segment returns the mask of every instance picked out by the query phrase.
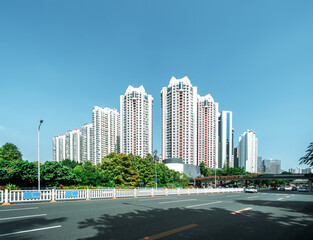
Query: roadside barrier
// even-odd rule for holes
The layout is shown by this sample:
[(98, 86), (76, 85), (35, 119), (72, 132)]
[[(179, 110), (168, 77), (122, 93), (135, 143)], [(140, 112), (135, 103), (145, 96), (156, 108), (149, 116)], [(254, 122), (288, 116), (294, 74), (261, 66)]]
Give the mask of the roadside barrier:
[[(8, 191), (7, 189), (4, 191), (0, 191), (0, 203), (3, 205), (10, 205), (10, 203), (31, 202), (43, 202), (47, 201), (54, 202), (58, 201), (77, 200), (105, 199), (110, 199), (136, 197), (150, 197), (157, 196), (182, 195), (216, 193), (243, 192), (245, 190), (242, 188), (218, 188), (214, 189), (202, 188), (192, 188), (184, 189), (180, 188), (174, 189), (161, 188), (117, 189), (90, 189), (68, 190), (43, 190), (39, 191), (33, 190), (14, 190)], [(260, 188), (259, 190), (268, 190), (267, 188), (263, 189)]]
[(3, 203), (4, 201), (4, 194), (3, 190), (0, 190), (0, 203)]

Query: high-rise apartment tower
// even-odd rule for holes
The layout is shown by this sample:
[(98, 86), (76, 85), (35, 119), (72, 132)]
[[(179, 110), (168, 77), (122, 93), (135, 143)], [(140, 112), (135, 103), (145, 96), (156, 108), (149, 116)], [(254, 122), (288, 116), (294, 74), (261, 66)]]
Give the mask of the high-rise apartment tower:
[(189, 79), (186, 77), (179, 79), (172, 77), (168, 86), (163, 88), (161, 92), (162, 112), (162, 159), (175, 158), (179, 158), (183, 160), (183, 163), (197, 165), (197, 87), (192, 86)]
[(120, 151), (123, 153), (128, 154), (130, 153), (144, 157), (148, 154), (152, 155), (153, 151), (153, 139), (152, 141), (153, 133), (152, 125), (153, 121), (153, 100), (152, 96), (147, 94), (143, 86), (136, 88), (129, 86), (127, 89), (125, 94), (120, 96), (120, 119), (121, 123), (120, 128)]

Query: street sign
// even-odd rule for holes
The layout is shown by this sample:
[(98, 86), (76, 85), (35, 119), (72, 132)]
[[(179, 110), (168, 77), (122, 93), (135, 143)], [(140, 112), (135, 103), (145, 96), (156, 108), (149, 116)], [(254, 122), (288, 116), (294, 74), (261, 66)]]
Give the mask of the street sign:
[(154, 180), (157, 184), (158, 181), (158, 178), (156, 177), (155, 176)]

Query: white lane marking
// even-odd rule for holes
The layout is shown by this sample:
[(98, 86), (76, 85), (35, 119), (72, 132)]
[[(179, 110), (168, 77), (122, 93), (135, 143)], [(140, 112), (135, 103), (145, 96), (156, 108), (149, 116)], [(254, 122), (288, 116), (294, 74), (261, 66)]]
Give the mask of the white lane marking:
[(10, 233), (2, 234), (0, 236), (1, 237), (13, 235), (24, 233), (38, 231), (50, 229), (57, 228), (61, 227), (61, 225), (56, 225), (58, 226), (54, 226), (42, 228), (35, 229), (22, 231)]
[(206, 205), (210, 205), (224, 202), (222, 201), (216, 201), (218, 202), (214, 202), (208, 203), (194, 205), (184, 207), (186, 208), (190, 208), (200, 206)]
[(224, 196), (226, 197), (230, 197), (241, 196), (239, 195), (233, 195), (229, 196)]
[(159, 204), (173, 203), (178, 202), (191, 201), (198, 200), (196, 199), (189, 199), (187, 200), (181, 200), (173, 201), (163, 202), (159, 202)]
[(14, 217), (4, 218), (0, 218), (0, 221), (13, 219), (26, 218), (37, 217), (41, 216), (45, 216), (48, 214), (40, 214), (38, 215), (34, 215), (22, 216)]
[(257, 198), (259, 196), (253, 196), (251, 197), (247, 197), (250, 198)]
[(37, 209), (40, 207), (34, 207), (32, 208), (26, 208), (12, 209), (0, 210), (1, 211), (13, 211), (24, 210)]
[(171, 197), (172, 198), (156, 198), (152, 199), (138, 200), (141, 201), (154, 201), (152, 200), (156, 201), (154, 200), (165, 199), (175, 199)]

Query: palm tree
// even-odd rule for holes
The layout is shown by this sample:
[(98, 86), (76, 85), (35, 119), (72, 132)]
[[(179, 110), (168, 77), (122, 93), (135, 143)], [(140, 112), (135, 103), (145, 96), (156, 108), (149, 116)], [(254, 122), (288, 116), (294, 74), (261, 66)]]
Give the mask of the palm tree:
[(311, 168), (313, 165), (313, 142), (311, 142), (306, 151), (307, 154), (305, 156), (300, 158), (299, 161), (300, 164), (306, 164), (310, 166)]

